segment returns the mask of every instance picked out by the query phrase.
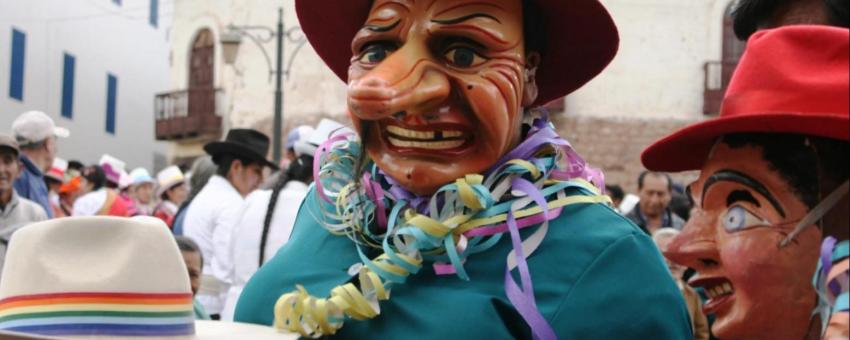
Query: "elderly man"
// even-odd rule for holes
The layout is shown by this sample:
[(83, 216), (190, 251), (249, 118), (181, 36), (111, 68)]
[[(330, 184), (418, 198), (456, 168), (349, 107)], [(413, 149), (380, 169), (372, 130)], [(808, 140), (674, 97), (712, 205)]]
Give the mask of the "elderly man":
[(334, 135), (318, 152), (314, 189), (306, 196), (287, 244), (249, 280), (238, 302), (235, 320), (272, 325), (312, 337), (366, 338), (493, 339), (521, 338), (616, 339), (692, 339), (689, 319), (682, 297), (649, 236), (611, 209), (599, 173), (588, 166), (537, 107), (574, 91), (602, 71), (614, 55), (618, 44), (616, 26), (598, 0), (414, 0), (295, 0), (299, 20), (310, 43), (333, 71), (348, 83), (348, 110), (358, 134)]
[(638, 195), (640, 199), (637, 206), (625, 216), (641, 228), (647, 234), (651, 235), (657, 230), (663, 228), (668, 228), (681, 229), (686, 222), (676, 214), (669, 208), (672, 197), (673, 185), (672, 180), (668, 174), (660, 172), (643, 171), (638, 178)]
[(51, 167), (57, 152), (57, 138), (64, 138), (69, 136), (69, 130), (56, 126), (52, 118), (40, 111), (28, 111), (16, 118), (12, 125), (12, 131), (21, 148), (21, 160), (24, 167), (22, 175), (15, 181), (15, 188), (20, 196), (36, 202), (44, 208), (48, 217), (52, 218), (53, 214), (49, 198), (48, 190), (43, 176)]
[(21, 173), (20, 151), (17, 143), (13, 138), (7, 135), (0, 134), (0, 274), (2, 273), (3, 263), (6, 248), (13, 233), (27, 224), (48, 219), (45, 210), (37, 204), (19, 196), (13, 186), (13, 182)]

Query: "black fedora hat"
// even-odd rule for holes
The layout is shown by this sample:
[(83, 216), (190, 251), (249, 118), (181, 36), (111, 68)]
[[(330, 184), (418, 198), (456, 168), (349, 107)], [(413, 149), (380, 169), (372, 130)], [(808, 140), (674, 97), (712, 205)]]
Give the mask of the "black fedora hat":
[(229, 154), (240, 158), (259, 161), (260, 163), (277, 171), (278, 166), (274, 163), (266, 158), (270, 144), (269, 138), (261, 132), (251, 129), (231, 129), (228, 133), (224, 141), (218, 141), (209, 143), (204, 146), (204, 150), (214, 158), (223, 154)]

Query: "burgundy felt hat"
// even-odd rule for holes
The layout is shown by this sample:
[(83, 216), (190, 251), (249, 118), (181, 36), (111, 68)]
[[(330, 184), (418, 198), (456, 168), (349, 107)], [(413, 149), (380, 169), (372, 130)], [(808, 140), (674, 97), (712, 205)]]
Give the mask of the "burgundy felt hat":
[(717, 137), (732, 133), (781, 133), (809, 135), (846, 141), (850, 140), (850, 79), (850, 30), (843, 28), (809, 25), (798, 25), (757, 32), (749, 40), (744, 54), (731, 80), (723, 101), (719, 117), (689, 126), (659, 140), (645, 150), (642, 155), (642, 162), (647, 169), (658, 171), (680, 171), (701, 169)]
[[(598, 0), (532, 0), (541, 10), (542, 22), (547, 39), (545, 50), (540, 51), (542, 59), (536, 76), (539, 89), (536, 105), (540, 105), (568, 94), (579, 88), (602, 71), (614, 57), (617, 51), (619, 39), (616, 27), (608, 12)], [(356, 32), (361, 29), (368, 16), (372, 0), (296, 0), (295, 5), (301, 27), (316, 52), (340, 79), (347, 82), (347, 75), (352, 55), (351, 42)]]

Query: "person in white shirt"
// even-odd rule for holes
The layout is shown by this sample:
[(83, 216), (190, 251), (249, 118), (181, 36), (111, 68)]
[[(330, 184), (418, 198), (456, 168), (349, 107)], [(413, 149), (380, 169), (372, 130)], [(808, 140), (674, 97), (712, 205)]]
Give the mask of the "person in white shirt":
[(251, 194), (246, 200), (241, 219), (233, 233), (232, 239), (233, 245), (233, 282), (229, 288), (221, 319), (228, 321), (232, 320), (238, 298), (246, 283), (262, 264), (271, 259), (274, 255), (288, 240), (302, 202), (307, 194), (312, 178), (313, 155), (318, 147), (319, 142), (309, 140), (314, 133), (312, 128), (306, 129), (299, 127), (297, 138), (286, 141), (292, 144), (291, 150), (293, 157), (285, 171), (278, 172), (270, 190), (258, 190)]
[(204, 260), (202, 284), (197, 298), (214, 319), (217, 319), (221, 312), (228, 288), (232, 281), (231, 275), (232, 269), (231, 242), (232, 232), (242, 214), (244, 199), (262, 183), (264, 167), (277, 168), (274, 164), (265, 158), (270, 144), (267, 136), (255, 130), (247, 129), (231, 129), (224, 141), (210, 143), (204, 146), (205, 151), (212, 156), (212, 160), (218, 167), (217, 172), (197, 195), (188, 208), (183, 226), (183, 235), (192, 239), (200, 246)]

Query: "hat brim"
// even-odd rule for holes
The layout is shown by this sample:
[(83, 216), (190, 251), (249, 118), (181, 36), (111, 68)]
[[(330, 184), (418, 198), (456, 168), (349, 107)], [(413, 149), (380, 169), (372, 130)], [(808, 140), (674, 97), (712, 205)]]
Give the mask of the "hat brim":
[(235, 338), (254, 339), (262, 340), (263, 339), (298, 339), (298, 335), (293, 333), (287, 333), (279, 332), (271, 327), (238, 322), (213, 321), (207, 320), (195, 320), (195, 338), (200, 340), (217, 339), (231, 339)]
[(213, 157), (222, 154), (229, 154), (239, 156), (239, 157), (257, 161), (263, 165), (269, 167), (273, 170), (278, 170), (279, 168), (275, 163), (265, 158), (265, 155), (261, 155), (253, 150), (238, 144), (227, 142), (223, 142), (219, 141), (206, 144), (204, 147), (205, 152)]
[[(619, 36), (613, 20), (603, 5), (596, 0), (532, 0), (540, 7), (545, 34), (548, 40), (543, 51), (539, 51), (542, 57), (537, 74), (538, 96), (533, 105), (542, 105), (575, 91), (600, 73), (616, 55), (619, 43)], [(351, 43), (353, 37), (366, 21), (372, 0), (296, 0), (296, 9), (301, 27), (316, 52), (340, 79), (346, 82), (352, 54)]]
[(674, 172), (701, 169), (718, 137), (728, 134), (737, 133), (779, 133), (808, 135), (846, 141), (850, 140), (850, 125), (847, 117), (835, 114), (770, 113), (764, 114), (718, 118), (695, 124), (681, 129), (659, 140), (644, 150), (641, 156), (642, 162), (647, 169), (654, 171)]
[(60, 138), (66, 138), (70, 137), (70, 132), (67, 128), (55, 126), (53, 130), (54, 136)]

